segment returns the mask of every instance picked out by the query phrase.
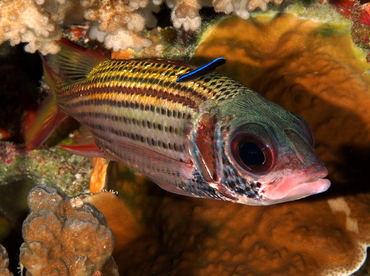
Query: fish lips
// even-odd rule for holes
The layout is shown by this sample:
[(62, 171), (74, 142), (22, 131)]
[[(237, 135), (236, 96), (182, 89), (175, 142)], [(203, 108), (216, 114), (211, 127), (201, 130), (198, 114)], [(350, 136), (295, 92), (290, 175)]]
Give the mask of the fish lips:
[(283, 176), (276, 181), (272, 184), (264, 184), (269, 186), (263, 188), (263, 197), (266, 205), (295, 200), (326, 191), (330, 186), (330, 182), (328, 179), (324, 179), (328, 173), (327, 169), (324, 167), (318, 171), (316, 167), (315, 173), (308, 169), (297, 173), (293, 173), (288, 176)]

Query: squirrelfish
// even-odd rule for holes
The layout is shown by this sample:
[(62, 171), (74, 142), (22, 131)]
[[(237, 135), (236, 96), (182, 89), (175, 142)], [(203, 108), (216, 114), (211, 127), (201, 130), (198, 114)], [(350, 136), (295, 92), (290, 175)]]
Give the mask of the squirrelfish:
[[(215, 199), (250, 205), (268, 205), (298, 199), (327, 190), (331, 182), (325, 178), (328, 172), (315, 153), (313, 135), (309, 127), (302, 119), (236, 81), (217, 72), (209, 72), (213, 65), (194, 70), (193, 66), (176, 61), (155, 59), (111, 60), (62, 38), (60, 42), (61, 51), (44, 61), (45, 78), (51, 89), (51, 94), (39, 111), (39, 117), (25, 139), (28, 149), (37, 148), (64, 118), (72, 116), (91, 132), (93, 143), (66, 147), (69, 151), (88, 156), (100, 156), (117, 161), (145, 175), (165, 190), (187, 196)], [(214, 63), (223, 63), (222, 59)]]

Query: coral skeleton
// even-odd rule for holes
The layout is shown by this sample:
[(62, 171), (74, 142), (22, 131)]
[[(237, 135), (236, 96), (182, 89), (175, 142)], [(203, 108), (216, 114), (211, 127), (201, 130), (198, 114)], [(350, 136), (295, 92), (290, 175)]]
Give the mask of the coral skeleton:
[(114, 247), (114, 238), (113, 234), (107, 225), (104, 217), (95, 207), (88, 203), (84, 203), (77, 198), (73, 200), (60, 191), (50, 186), (43, 185), (34, 187), (31, 191), (28, 198), (28, 202), (31, 212), (23, 224), (23, 237), (25, 241), (22, 245), (20, 251), (20, 262), (27, 270), (28, 275), (102, 275), (118, 275), (114, 261), (111, 255)]
[[(152, 45), (152, 41), (143, 35), (143, 30), (147, 27), (153, 27), (157, 24), (153, 13), (159, 10), (162, 0), (131, 0), (127, 1), (117, 0), (48, 0), (0, 0), (0, 45), (8, 40), (12, 46), (21, 43), (27, 43), (25, 50), (32, 53), (38, 50), (43, 54), (54, 54), (61, 49), (56, 42), (62, 37), (62, 29), (69, 25), (86, 23), (91, 25), (89, 37), (104, 43), (105, 47), (116, 51), (130, 48), (139, 51)], [(233, 13), (243, 18), (249, 18), (249, 12), (259, 8), (263, 10), (267, 10), (267, 4), (270, 0), (215, 0), (211, 3), (203, 2), (196, 0), (166, 0), (166, 4), (172, 9), (172, 19), (174, 27), (192, 31), (197, 30), (201, 24), (201, 18), (198, 10), (203, 6), (213, 6), (216, 12)], [(280, 4), (282, 0), (272, 0), (276, 4)]]

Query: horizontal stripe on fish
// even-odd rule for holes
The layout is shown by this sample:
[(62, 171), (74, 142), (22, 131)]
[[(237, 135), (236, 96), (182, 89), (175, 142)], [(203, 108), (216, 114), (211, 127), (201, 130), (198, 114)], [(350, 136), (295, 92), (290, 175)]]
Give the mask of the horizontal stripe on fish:
[[(176, 143), (167, 143), (163, 141), (159, 140), (155, 140), (149, 136), (144, 136), (137, 133), (130, 132), (126, 132), (121, 129), (117, 129), (110, 127), (108, 127), (101, 125), (89, 123), (90, 124), (85, 124), (90, 128), (93, 133), (99, 134), (99, 131), (103, 132), (107, 131), (113, 134), (114, 134), (120, 138), (124, 137), (136, 142), (148, 145), (151, 147), (160, 147), (164, 149), (174, 150), (180, 152), (184, 149), (184, 145), (179, 145)], [(110, 143), (115, 143), (114, 139), (105, 139)]]
[(286, 110), (267, 100), (240, 83), (211, 70), (226, 60), (218, 59), (200, 68), (174, 61), (149, 59), (143, 60), (111, 60), (62, 38), (59, 44), (62, 50), (43, 61), (46, 82), (50, 85), (50, 96), (43, 104), (34, 123), (27, 131), (26, 139), (27, 149), (39, 147), (60, 122), (70, 115), (87, 128), (81, 134), (86, 144), (64, 147), (68, 151), (89, 156), (102, 156), (122, 163), (135, 170), (144, 174), (167, 191), (190, 196), (212, 198), (253, 205), (267, 205), (296, 199), (326, 190), (331, 183), (324, 178), (328, 172), (314, 152), (312, 134), (306, 123)]
[[(59, 107), (66, 113), (76, 118), (83, 124), (92, 127), (89, 122), (94, 121), (96, 128), (91, 130), (95, 132), (103, 132), (111, 138), (111, 143), (129, 142), (153, 150), (176, 160), (188, 160), (187, 152), (179, 152), (179, 149), (184, 149), (188, 139), (189, 125), (199, 113), (199, 105), (210, 98), (223, 98), (218, 94), (222, 89), (212, 89), (211, 83), (218, 88), (223, 87), (227, 88), (235, 86), (235, 82), (221, 76), (216, 83), (212, 78), (204, 78), (207, 82), (189, 83), (175, 83), (178, 75), (191, 71), (191, 67), (180, 66), (172, 64), (129, 61), (106, 61), (95, 67), (89, 74), (87, 78), (72, 85), (65, 84), (59, 89), (58, 98)], [(108, 114), (94, 117), (93, 114)], [(227, 98), (229, 93), (223, 93)], [(113, 118), (123, 118), (117, 121)]]
[[(94, 98), (86, 100), (87, 97), (76, 97), (68, 101), (60, 104), (61, 110), (68, 110), (68, 114), (78, 119), (81, 123), (90, 127), (89, 123), (93, 121), (95, 125), (100, 126), (106, 136), (111, 137), (113, 143), (119, 143), (121, 138), (126, 142), (130, 140), (134, 143), (167, 155), (177, 160), (185, 160), (184, 153), (179, 153), (179, 148), (183, 149), (186, 139), (185, 127), (194, 115), (194, 110), (188, 107), (184, 108), (181, 104), (163, 100), (147, 96), (147, 97), (131, 95), (135, 100), (120, 101), (118, 100), (104, 100), (104, 98), (126, 98), (129, 96), (120, 94), (114, 97), (114, 93), (106, 93)], [(156, 137), (156, 146), (151, 143), (152, 139), (143, 138), (137, 139), (132, 139), (137, 136), (144, 137)], [(144, 139), (144, 144), (140, 141)]]
[[(179, 124), (173, 125), (175, 126), (158, 123), (154, 123), (150, 121), (145, 119), (141, 121), (134, 118), (125, 118), (121, 121), (114, 121), (109, 119), (109, 115), (104, 118), (100, 117), (90, 116), (81, 116), (80, 119), (87, 122), (85, 123), (95, 129), (111, 132), (119, 136), (128, 137), (131, 135), (139, 135), (142, 137), (153, 137), (153, 134), (160, 134), (166, 131), (166, 135), (162, 135), (163, 142), (168, 143), (175, 139), (178, 142), (185, 140), (184, 126)], [(150, 147), (151, 146), (158, 144), (149, 143)], [(94, 124), (90, 123), (92, 121), (96, 122)], [(129, 131), (134, 129), (136, 131)], [(138, 138), (132, 140), (139, 140)], [(161, 137), (157, 135), (156, 137)], [(150, 140), (153, 141), (153, 138)]]
[(163, 126), (163, 124), (159, 123), (152, 123), (151, 121), (147, 120), (141, 120), (141, 121), (134, 118), (129, 118), (127, 117), (114, 115), (105, 113), (91, 112), (82, 112), (75, 114), (80, 118), (86, 118), (84, 117), (92, 118), (102, 118), (106, 120), (109, 120), (123, 123), (128, 124), (145, 127), (145, 128), (157, 130), (172, 133), (179, 135), (184, 135), (183, 131), (178, 128), (174, 128), (171, 126)]
[[(120, 93), (153, 93), (158, 96), (180, 102), (185, 101), (193, 101), (197, 106), (206, 99), (213, 98), (224, 97), (224, 91), (219, 91), (211, 88), (217, 88), (223, 86), (231, 91), (234, 88), (240, 88), (235, 86), (236, 83), (222, 77), (216, 78), (217, 82), (214, 82), (215, 78), (208, 78), (209, 82), (185, 83), (176, 83), (177, 76), (184, 72), (191, 71), (190, 67), (179, 66), (171, 64), (169, 65), (161, 63), (146, 63), (146, 66), (135, 68), (136, 64), (144, 62), (122, 61), (110, 62), (116, 64), (116, 66), (111, 66), (108, 61), (97, 66), (89, 75), (87, 79), (82, 82), (71, 87), (67, 86), (61, 87), (63, 91), (59, 93), (60, 96), (75, 95), (75, 93), (88, 94), (94, 89), (101, 88), (116, 88), (120, 87), (124, 88)], [(165, 66), (162, 72), (156, 72), (158, 65)], [(99, 91), (94, 92), (99, 93)]]
[[(152, 135), (146, 135), (142, 133), (125, 132), (124, 130), (118, 130), (111, 128), (103, 129), (99, 129), (99, 125), (95, 127), (98, 129), (94, 129), (94, 126), (89, 124), (89, 128), (91, 125), (91, 131), (95, 134), (101, 134), (104, 138), (104, 132), (106, 135), (106, 131), (110, 132), (109, 138), (111, 146), (114, 145), (118, 145), (123, 142), (127, 142), (135, 145), (155, 151), (162, 154), (166, 154), (166, 156), (170, 157), (175, 160), (182, 161), (187, 160), (186, 153), (184, 152), (185, 146), (185, 140), (179, 139), (175, 142), (168, 137), (167, 139), (159, 140), (163, 137), (153, 138)], [(102, 141), (99, 139), (101, 141), (97, 141), (98, 143)]]
[(173, 93), (173, 91), (166, 91), (165, 87), (156, 87), (152, 86), (148, 88), (144, 87), (139, 87), (139, 85), (134, 87), (129, 87), (129, 85), (133, 83), (126, 83), (120, 82), (120, 84), (115, 84), (113, 83), (106, 87), (102, 86), (101, 87), (87, 86), (86, 87), (82, 86), (77, 88), (79, 89), (68, 94), (62, 94), (61, 92), (60, 99), (62, 101), (67, 101), (68, 99), (75, 98), (77, 94), (80, 96), (87, 96), (91, 98), (107, 98), (103, 94), (109, 94), (109, 98), (113, 96), (113, 94), (128, 95), (128, 97), (131, 95), (137, 95), (152, 96), (152, 98), (159, 98), (163, 100), (167, 100), (172, 102), (181, 103), (194, 109), (197, 109), (200, 103), (204, 101), (205, 99), (197, 97), (188, 98), (187, 94), (192, 94), (185, 90), (185, 93)]
[[(121, 108), (130, 109), (135, 109), (139, 111), (149, 111), (160, 114), (165, 115), (168, 117), (174, 117), (180, 119), (190, 119), (192, 114), (195, 112), (191, 109), (186, 107), (184, 108), (182, 104), (171, 102), (167, 102), (165, 107), (165, 102), (164, 100), (151, 97), (135, 97), (134, 100), (129, 99), (125, 100), (111, 99), (105, 99), (106, 97), (90, 97), (86, 97), (84, 98), (76, 97), (66, 102), (60, 103), (60, 107), (63, 109), (72, 108), (83, 108), (84, 106), (91, 107), (92, 105), (101, 107), (103, 106), (111, 108), (118, 108), (121, 113)], [(107, 95), (107, 97), (113, 97), (113, 95)], [(70, 111), (67, 113), (75, 113)]]

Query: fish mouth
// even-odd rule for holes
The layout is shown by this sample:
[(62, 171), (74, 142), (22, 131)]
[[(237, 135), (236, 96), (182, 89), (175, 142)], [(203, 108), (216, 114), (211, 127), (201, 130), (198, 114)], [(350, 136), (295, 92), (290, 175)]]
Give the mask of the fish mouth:
[(295, 200), (309, 196), (315, 194), (321, 193), (327, 190), (330, 186), (330, 180), (323, 178), (327, 176), (328, 172), (326, 168), (322, 168), (320, 171), (313, 173), (306, 172), (302, 172), (290, 175), (289, 177), (285, 177), (281, 179), (278, 183), (274, 183), (273, 187), (267, 187), (264, 193), (264, 198), (266, 205)]

